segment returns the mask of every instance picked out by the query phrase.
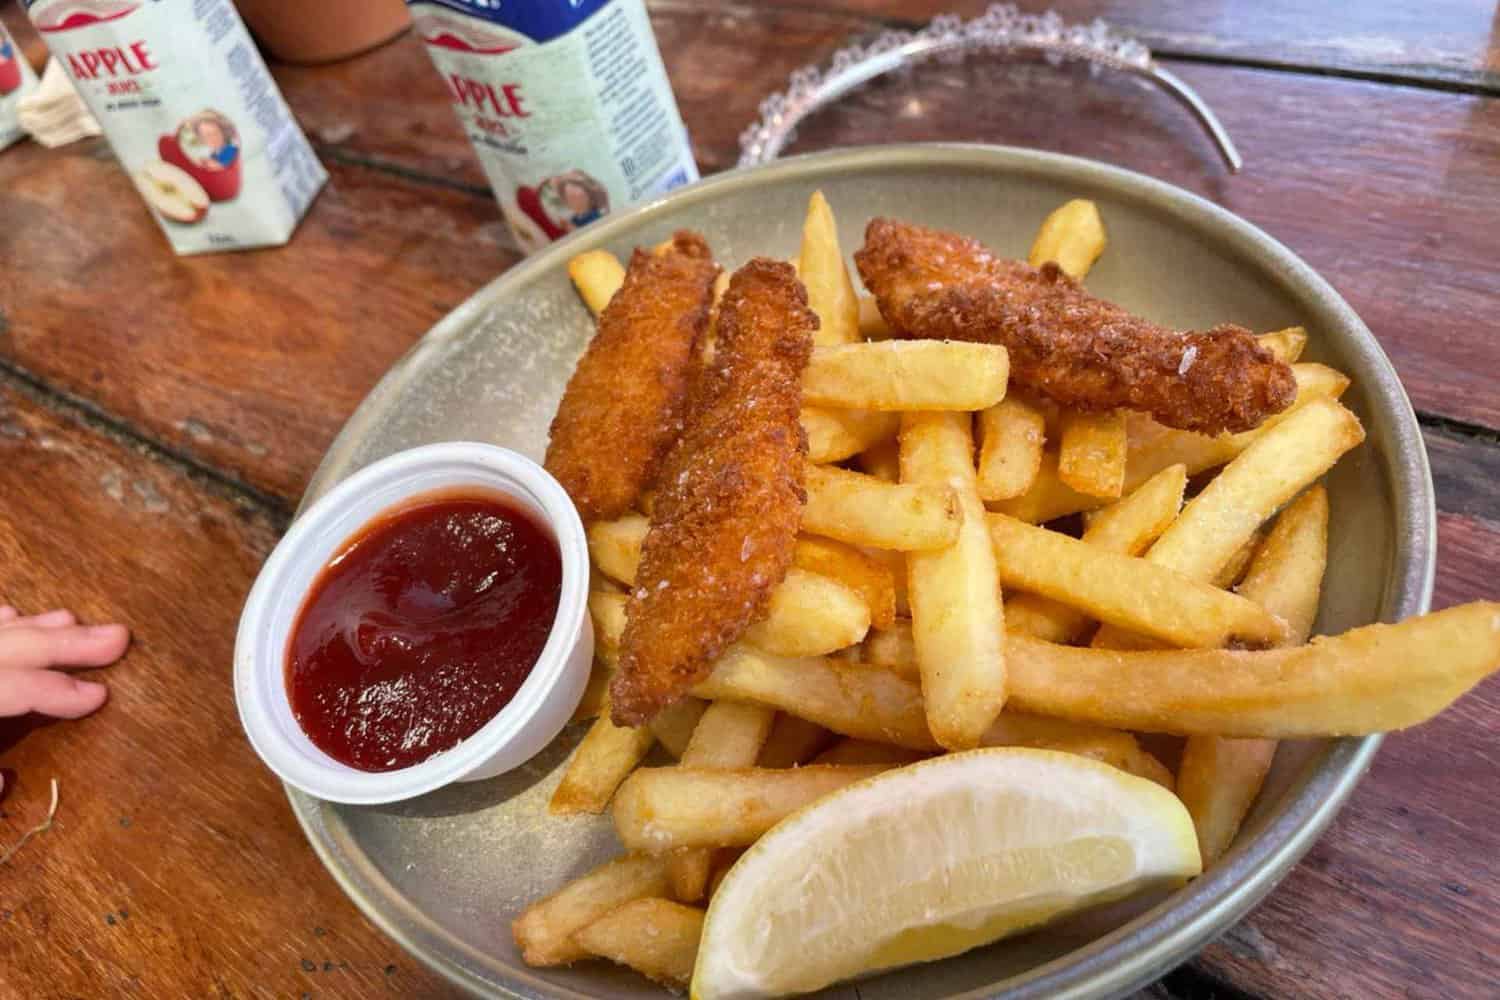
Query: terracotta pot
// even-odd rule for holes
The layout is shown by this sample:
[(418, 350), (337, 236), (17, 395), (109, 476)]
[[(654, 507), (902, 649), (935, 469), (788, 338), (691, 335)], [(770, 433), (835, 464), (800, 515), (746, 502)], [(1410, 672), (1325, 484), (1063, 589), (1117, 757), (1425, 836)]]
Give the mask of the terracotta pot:
[(333, 61), (359, 54), (394, 38), (410, 26), (410, 19), (403, 0), (321, 0), (312, 4), (301, 0), (234, 0), (242, 17), (269, 53), (279, 60), (296, 63), (320, 63)]

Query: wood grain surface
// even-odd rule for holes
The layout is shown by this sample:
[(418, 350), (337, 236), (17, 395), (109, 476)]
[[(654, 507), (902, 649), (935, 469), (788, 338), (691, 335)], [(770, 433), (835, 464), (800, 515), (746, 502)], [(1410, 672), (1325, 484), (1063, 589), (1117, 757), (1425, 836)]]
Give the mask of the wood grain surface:
[(440, 982), (358, 914), (308, 848), (279, 783), (256, 759), (240, 728), (230, 681), (235, 624), (245, 593), (284, 523), (243, 498), (223, 494), (154, 453), (111, 437), (0, 380), (0, 597), (29, 613), (66, 605), (88, 621), (125, 621), (133, 628), (133, 645), (122, 662), (93, 675), (110, 685), (110, 700), (98, 714), (78, 722), (36, 725), (35, 719), (0, 720), (0, 766), (7, 775), (0, 843), (8, 846), (46, 813), (49, 778), (58, 778), (61, 802), (54, 827), (26, 844), (0, 872), (0, 998), (434, 995)]
[[(1429, 0), (1423, 3), (1384, 3), (1373, 0), (1339, 4), (1308, 3), (1303, 0), (1232, 0), (1207, 4), (1193, 0), (1102, 0), (1022, 0), (1015, 5), (1029, 14), (1053, 10), (1069, 22), (1089, 22), (1098, 18), (1146, 43), (1156, 54), (1361, 75), (1466, 88), (1500, 91), (1500, 29), (1494, 3), (1483, 0)], [(771, 0), (790, 7), (846, 11), (881, 17), (898, 26), (914, 25), (948, 12), (971, 18), (987, 9), (993, 0)]]
[[(99, 715), (75, 724), (0, 723), (0, 766), (15, 783), (0, 802), (0, 845), (11, 841), (45, 809), (47, 778), (61, 779), (60, 821), (0, 870), (0, 996), (447, 996), (444, 986), (360, 917), (306, 847), (280, 789), (243, 741), (228, 684), (234, 626), (247, 587), (328, 442), (372, 383), (428, 326), (518, 257), (427, 55), (410, 35), (348, 63), (274, 71), (333, 178), (287, 248), (175, 259), (101, 141), (49, 152), (26, 143), (0, 154), (0, 596), (30, 611), (67, 604), (91, 619), (122, 618), (136, 629), (136, 646), (108, 672), (113, 699)], [(1422, 416), (1440, 505), (1437, 607), (1494, 594), (1499, 555), (1500, 343), (1488, 330), (1500, 291), (1500, 134), (1494, 4), (1330, 5), (1061, 0), (1055, 7), (1074, 20), (1100, 15), (1141, 34), (1217, 111), (1246, 156), (1245, 173), (1227, 177), (1199, 128), (1168, 98), (1117, 79), (1024, 62), (929, 69), (873, 87), (802, 127), (796, 151), (909, 139), (971, 139), (1039, 147), (1102, 159), (1185, 186), (1263, 226), (1332, 282), (1383, 341)], [(1369, 776), (1314, 851), (1245, 922), (1149, 992), (1154, 998), (1480, 996), (1494, 981), (1500, 934), (1500, 808), (1488, 794), (1499, 750), (1500, 684), (1492, 680), (1430, 726), (1390, 737)], [(657, 0), (650, 10), (703, 169), (733, 166), (740, 132), (789, 73), (883, 27), (983, 5), (970, 0), (774, 0), (731, 4)], [(0, 8), (30, 58), (42, 51), (15, 3)]]

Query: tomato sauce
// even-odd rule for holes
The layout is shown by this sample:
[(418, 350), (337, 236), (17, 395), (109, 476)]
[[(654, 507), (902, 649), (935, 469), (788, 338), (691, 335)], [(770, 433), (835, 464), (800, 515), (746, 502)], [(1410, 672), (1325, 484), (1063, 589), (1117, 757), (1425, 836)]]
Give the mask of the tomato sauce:
[(363, 771), (389, 771), (416, 764), (469, 738), (509, 703), (536, 663), (556, 615), (561, 589), (561, 557), (556, 541), (538, 520), (503, 495), (473, 492), (430, 494), (373, 521), (343, 547), (316, 579), (294, 625), (286, 656), (286, 684), (294, 716), (315, 745), (341, 762)]

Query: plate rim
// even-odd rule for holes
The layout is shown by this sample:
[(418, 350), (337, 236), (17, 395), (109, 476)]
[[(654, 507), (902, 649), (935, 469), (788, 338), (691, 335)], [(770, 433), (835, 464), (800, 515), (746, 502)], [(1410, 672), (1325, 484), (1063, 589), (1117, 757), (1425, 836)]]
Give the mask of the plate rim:
[[(1354, 337), (1350, 346), (1377, 374), (1362, 387), (1370, 397), (1371, 420), (1383, 423), (1390, 439), (1391, 498), (1398, 536), (1406, 538), (1406, 552), (1395, 552), (1381, 605), (1383, 621), (1425, 612), (1430, 606), (1436, 563), (1436, 504), (1430, 469), (1420, 426), (1400, 380), (1374, 335), (1331, 284), (1282, 243), (1238, 215), (1190, 191), (1141, 173), (1090, 159), (1026, 148), (978, 143), (935, 142), (849, 147), (795, 156), (751, 168), (729, 170), (580, 230), (499, 274), (435, 324), (387, 372), (349, 417), (311, 478), (297, 512), (330, 483), (324, 480), (352, 473), (347, 461), (383, 396), (399, 389), (403, 372), (427, 350), (470, 325), (508, 285), (523, 285), (588, 246), (599, 246), (665, 212), (766, 183), (840, 173), (929, 165), (1043, 175), (1061, 182), (1087, 182), (1144, 200), (1185, 223), (1211, 228), (1238, 252), (1319, 299)], [(1251, 843), (1236, 845), (1223, 862), (1162, 902), (1100, 938), (1019, 975), (953, 996), (953, 1000), (1119, 997), (1146, 984), (1190, 958), (1213, 938), (1233, 926), (1280, 881), (1317, 841), (1368, 768), (1383, 739), (1382, 735), (1332, 740), (1324, 752), (1307, 763), (1296, 798)], [(431, 953), (397, 917), (376, 904), (367, 876), (344, 865), (322, 821), (321, 801), (286, 787), (292, 810), (320, 861), (363, 914), (403, 948), (447, 980), (477, 996), (494, 996), (497, 984)], [(499, 995), (527, 999), (570, 994), (547, 984), (549, 994), (519, 982), (499, 984)]]

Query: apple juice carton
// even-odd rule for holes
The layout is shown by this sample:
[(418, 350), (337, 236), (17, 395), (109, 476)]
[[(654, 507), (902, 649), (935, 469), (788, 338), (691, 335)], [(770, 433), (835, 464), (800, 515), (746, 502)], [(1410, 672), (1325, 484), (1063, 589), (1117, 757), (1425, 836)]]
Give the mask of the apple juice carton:
[(415, 28), (448, 88), (455, 110), (474, 147), (514, 235), (526, 251), (533, 251), (604, 215), (699, 179), (689, 143), (642, 0), (408, 0)]
[(2, 23), (0, 23), (0, 150), (5, 148), (22, 138), (25, 134), (18, 122), (18, 105), (22, 97), (36, 86), (37, 80), (30, 66)]
[(186, 254), (284, 244), (327, 177), (288, 109), (230, 0), (26, 0), (28, 13), (104, 131), (120, 163), (127, 170), (177, 253)]

